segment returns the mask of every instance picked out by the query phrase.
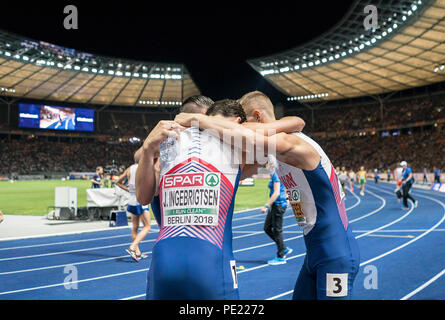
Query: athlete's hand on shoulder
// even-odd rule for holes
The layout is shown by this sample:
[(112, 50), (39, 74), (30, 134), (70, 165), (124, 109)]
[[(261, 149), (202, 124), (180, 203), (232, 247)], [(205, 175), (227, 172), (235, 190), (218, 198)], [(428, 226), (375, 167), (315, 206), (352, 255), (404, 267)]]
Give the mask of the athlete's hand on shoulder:
[(174, 121), (180, 125), (184, 126), (185, 127), (190, 127), (192, 126), (192, 122), (199, 122), (202, 116), (206, 116), (202, 114), (182, 113), (180, 113), (175, 117)]
[(159, 148), (160, 145), (167, 137), (172, 136), (176, 139), (179, 137), (179, 132), (186, 129), (175, 121), (161, 120), (153, 129), (147, 137), (144, 142), (144, 149)]

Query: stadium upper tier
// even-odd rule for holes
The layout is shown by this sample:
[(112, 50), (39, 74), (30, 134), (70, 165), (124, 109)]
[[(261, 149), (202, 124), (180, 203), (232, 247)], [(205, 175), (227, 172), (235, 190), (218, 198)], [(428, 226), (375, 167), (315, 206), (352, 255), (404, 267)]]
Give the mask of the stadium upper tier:
[(66, 102), (105, 105), (134, 106), (178, 106), (188, 97), (200, 93), (185, 66), (181, 64), (156, 63), (113, 58), (94, 55), (40, 41), (28, 39), (0, 30), (0, 95), (4, 95), (34, 99), (50, 100)]
[[(308, 102), (374, 95), (445, 81), (445, 0), (357, 0), (339, 23), (321, 36), (301, 46), (273, 55), (249, 60), (248, 63), (278, 89), (289, 96), (287, 100)], [(377, 27), (365, 30), (365, 18), (368, 25), (372, 22), (368, 5), (373, 5), (377, 10)], [(295, 36), (304, 31), (296, 30)]]

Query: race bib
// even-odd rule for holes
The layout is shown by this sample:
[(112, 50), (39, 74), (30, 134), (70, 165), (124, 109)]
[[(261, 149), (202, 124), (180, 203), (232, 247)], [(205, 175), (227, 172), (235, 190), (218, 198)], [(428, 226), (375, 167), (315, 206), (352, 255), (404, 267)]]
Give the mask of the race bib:
[(290, 189), (292, 190), (287, 190), (289, 200), (294, 214), (298, 223), (304, 223), (306, 222), (306, 218), (303, 211), (301, 202), (301, 198), (300, 191), (297, 189)]
[(169, 174), (164, 176), (162, 182), (162, 204), (163, 222), (164, 226), (194, 225), (215, 226), (218, 224), (219, 207), (221, 178), (220, 173), (212, 172), (199, 172), (197, 173), (175, 174)]
[(344, 199), (346, 195), (343, 188), (341, 183), (339, 179), (338, 178), (338, 183), (339, 189), (341, 200), (343, 200)]

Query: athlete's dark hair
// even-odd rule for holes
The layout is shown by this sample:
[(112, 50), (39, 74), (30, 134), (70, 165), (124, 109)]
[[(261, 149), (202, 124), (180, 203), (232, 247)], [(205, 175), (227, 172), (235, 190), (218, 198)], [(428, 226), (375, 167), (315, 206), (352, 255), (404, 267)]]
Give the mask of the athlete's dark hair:
[(247, 120), (246, 114), (243, 109), (240, 103), (235, 100), (229, 99), (225, 99), (214, 102), (211, 107), (207, 110), (206, 115), (221, 115), (227, 117), (240, 117), (241, 120), (240, 123), (246, 122)]
[(201, 95), (195, 95), (186, 99), (183, 103), (179, 110), (180, 113), (199, 113), (203, 111), (203, 109), (206, 110), (214, 103), (214, 101), (208, 97)]

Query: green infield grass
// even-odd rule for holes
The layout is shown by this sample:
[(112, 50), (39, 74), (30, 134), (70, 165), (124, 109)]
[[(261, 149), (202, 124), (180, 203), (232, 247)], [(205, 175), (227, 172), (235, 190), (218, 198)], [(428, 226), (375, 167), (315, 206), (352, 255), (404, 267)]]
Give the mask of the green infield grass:
[[(77, 201), (77, 206), (82, 207), (86, 206), (86, 189), (90, 188), (91, 184), (90, 180), (69, 180), (65, 181), (59, 180), (37, 180), (35, 181), (16, 181), (12, 183), (8, 181), (4, 181), (0, 182), (0, 209), (5, 214), (28, 215), (46, 215), (51, 209), (47, 208), (54, 205), (55, 187), (76, 187), (78, 196)], [(268, 199), (269, 191), (267, 185), (269, 180), (265, 179), (257, 179), (254, 186), (240, 186), (236, 196), (235, 207), (235, 211), (258, 207), (263, 205)]]

